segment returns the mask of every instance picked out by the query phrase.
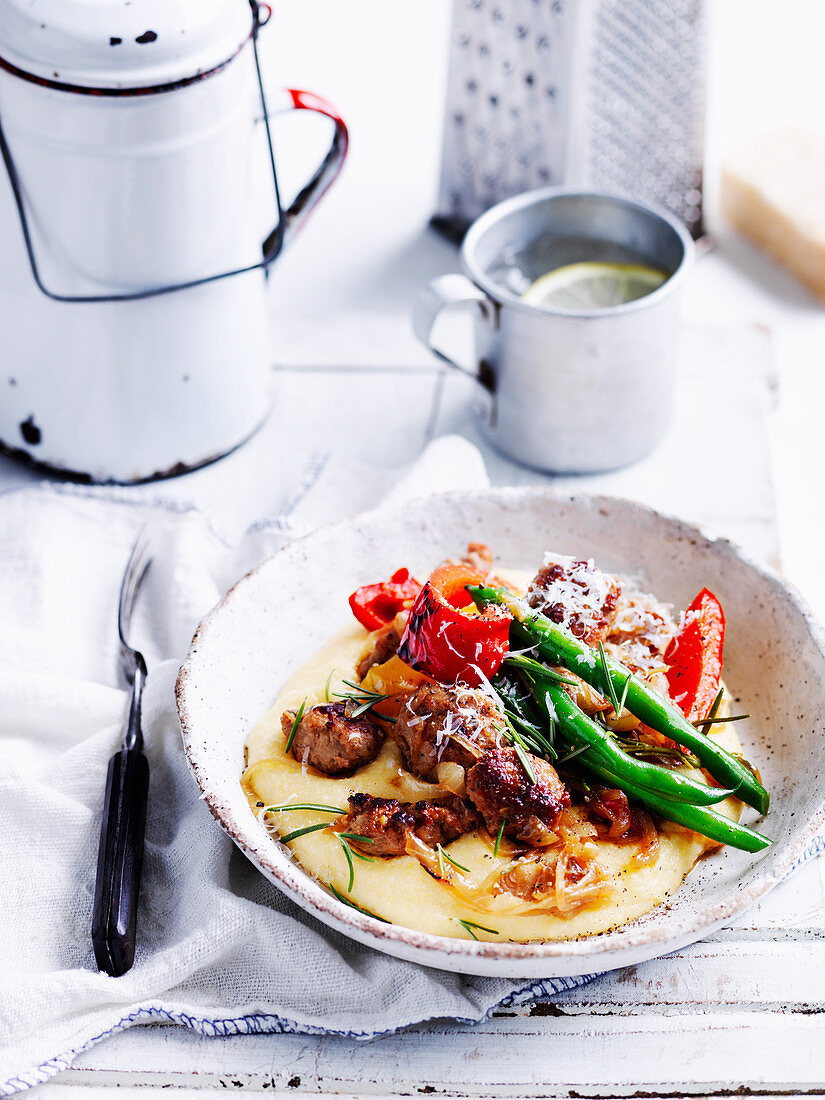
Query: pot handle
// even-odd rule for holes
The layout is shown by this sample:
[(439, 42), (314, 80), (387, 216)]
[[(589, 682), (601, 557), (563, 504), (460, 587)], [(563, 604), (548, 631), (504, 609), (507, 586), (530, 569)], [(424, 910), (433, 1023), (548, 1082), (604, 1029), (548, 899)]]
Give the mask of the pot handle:
[(244, 266), (207, 275), (170, 285), (162, 285), (131, 292), (83, 295), (59, 293), (50, 289), (44, 282), (39, 269), (24, 199), (24, 189), (0, 121), (0, 158), (5, 167), (17, 212), (24, 244), (35, 284), (48, 299), (64, 303), (109, 303), (141, 300), (206, 285), (227, 278), (261, 269), (266, 272), (290, 237), (296, 232), (338, 174), (347, 152), (348, 138), (346, 125), (330, 105), (312, 93), (291, 89), (284, 93), (287, 98), (282, 110), (303, 109), (319, 112), (331, 118), (335, 125), (332, 143), (318, 168), (287, 210), (282, 209), (269, 122), (270, 112), (266, 101), (258, 49), (258, 34), (272, 15), (271, 7), (262, 0), (249, 0), (252, 13), (251, 40), (257, 88), (259, 92), (279, 222), (263, 243), (261, 259)]
[(310, 91), (289, 88), (282, 90), (271, 112), (275, 114), (295, 110), (307, 110), (323, 115), (334, 122), (334, 131), (330, 145), (320, 164), (307, 182), (299, 191), (288, 208), (284, 209), (278, 225), (267, 235), (262, 247), (265, 263), (274, 259), (302, 227), (312, 211), (337, 177), (343, 165), (348, 149), (348, 131), (346, 125), (333, 106), (321, 97)]
[(468, 303), (475, 303), (483, 319), (494, 327), (497, 323), (497, 304), (463, 274), (455, 273), (438, 277), (417, 295), (413, 306), (412, 323), (415, 335), (431, 352), (448, 365), (471, 377), (487, 388), (493, 390), (494, 377), (491, 366), (484, 360), (479, 361), (477, 367), (467, 367), (455, 361), (438, 348), (431, 340), (432, 330), (441, 311), (446, 308)]

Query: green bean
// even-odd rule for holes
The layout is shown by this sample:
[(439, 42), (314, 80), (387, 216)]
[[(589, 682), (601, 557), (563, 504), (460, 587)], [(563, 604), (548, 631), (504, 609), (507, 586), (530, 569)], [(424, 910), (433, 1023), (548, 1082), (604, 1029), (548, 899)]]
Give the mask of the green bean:
[(772, 843), (767, 837), (722, 815), (708, 807), (671, 802), (651, 792), (619, 778), (609, 768), (590, 759), (590, 749), (577, 757), (576, 764), (582, 767), (602, 782), (612, 787), (617, 787), (664, 818), (690, 829), (710, 839), (744, 851), (755, 853), (763, 850)]
[(691, 750), (717, 781), (735, 791), (736, 796), (764, 814), (769, 810), (769, 795), (757, 778), (735, 757), (688, 722), (682, 713), (617, 661), (608, 657), (603, 665), (599, 655), (569, 632), (507, 591), (491, 587), (468, 586), (468, 592), (479, 606), (493, 603), (505, 606), (514, 616), (512, 632), (519, 644), (534, 645), (543, 659), (554, 665), (562, 665), (602, 692), (606, 692), (608, 676), (614, 692), (623, 693), (627, 681), (626, 706), (632, 714), (650, 727)]
[(616, 743), (611, 733), (583, 712), (560, 685), (542, 675), (543, 669), (538, 663), (522, 657), (514, 657), (507, 660), (508, 665), (527, 669), (532, 679), (534, 697), (540, 704), (545, 700), (550, 717), (558, 723), (566, 741), (574, 748), (582, 744), (588, 745), (595, 761), (609, 768), (621, 779), (666, 799), (694, 805), (711, 805), (730, 797), (732, 790), (715, 788), (696, 781), (679, 772), (633, 758), (624, 752)]

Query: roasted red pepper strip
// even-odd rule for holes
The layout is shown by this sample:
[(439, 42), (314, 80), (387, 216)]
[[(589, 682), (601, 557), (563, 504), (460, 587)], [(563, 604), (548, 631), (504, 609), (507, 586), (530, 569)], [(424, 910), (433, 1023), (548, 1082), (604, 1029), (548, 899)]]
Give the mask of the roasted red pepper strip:
[(458, 608), (472, 603), (464, 586), (479, 583), (480, 573), (464, 564), (446, 563), (434, 572), (417, 597), (398, 650), (398, 656), (413, 668), (425, 673), (444, 683), (462, 682), (477, 687), (481, 682), (480, 672), (489, 679), (498, 669), (509, 647), (510, 614), (498, 608), (489, 607), (481, 614), (467, 615)]
[(671, 697), (690, 721), (695, 722), (707, 717), (719, 689), (723, 660), (723, 648), (725, 629), (725, 617), (720, 602), (707, 588), (703, 588), (687, 609), (681, 627), (667, 648), (663, 659), (668, 666), (666, 675)]
[(466, 608), (470, 606), (475, 606), (472, 599), (467, 591), (467, 585), (483, 584), (486, 576), (473, 566), (465, 562), (445, 561), (434, 570), (427, 581), (447, 603), (456, 608)]
[(359, 587), (348, 599), (355, 618), (368, 630), (376, 630), (388, 623), (405, 607), (410, 607), (421, 589), (420, 583), (411, 577), (408, 569), (402, 568), (394, 573), (389, 581)]

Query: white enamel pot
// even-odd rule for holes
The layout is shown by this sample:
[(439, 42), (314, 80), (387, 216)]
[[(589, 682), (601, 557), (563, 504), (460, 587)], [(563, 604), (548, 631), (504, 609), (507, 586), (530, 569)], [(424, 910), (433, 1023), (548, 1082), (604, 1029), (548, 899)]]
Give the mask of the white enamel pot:
[[(0, 376), (0, 442), (5, 450), (40, 464), (98, 481), (135, 482), (196, 467), (233, 449), (253, 432), (269, 412), (272, 356), (266, 306), (264, 260), (276, 257), (340, 170), (347, 148), (347, 128), (330, 106), (310, 93), (290, 90), (264, 95), (257, 67), (257, 35), (268, 9), (244, 0), (184, 0), (170, 7), (159, 0), (124, 8), (59, 0), (8, 0), (9, 19), (0, 26), (0, 146), (6, 171), (0, 170), (0, 325), (4, 337)], [(287, 109), (319, 112), (332, 119), (335, 135), (321, 165), (290, 207), (279, 212), (263, 102), (270, 118)]]

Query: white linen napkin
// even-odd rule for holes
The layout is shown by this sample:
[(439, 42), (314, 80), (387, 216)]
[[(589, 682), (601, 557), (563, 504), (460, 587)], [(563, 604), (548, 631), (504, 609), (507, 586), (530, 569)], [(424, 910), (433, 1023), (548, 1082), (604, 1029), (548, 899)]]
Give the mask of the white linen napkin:
[[(0, 1096), (42, 1082), (69, 1065), (79, 1052), (127, 1026), (159, 1020), (218, 1035), (253, 1032), (335, 1033), (365, 1040), (434, 1017), (477, 1022), (501, 1002), (552, 994), (586, 980), (515, 981), (465, 977), (401, 962), (350, 941), (299, 910), (255, 870), (233, 846), (200, 801), (181, 748), (173, 694), (174, 679), (198, 621), (237, 577), (297, 533), (321, 522), (334, 497), (337, 514), (348, 473), (329, 464), (314, 469), (288, 516), (255, 526), (237, 546), (227, 547), (196, 511), (131, 503), (126, 492), (44, 486), (0, 495), (0, 910)], [(133, 633), (151, 668), (143, 708), (151, 782), (136, 962), (130, 973), (116, 979), (97, 972), (89, 937), (102, 800), (108, 760), (119, 745), (126, 696), (117, 679), (116, 606), (121, 577), (137, 529), (150, 521), (157, 559), (140, 600)], [(479, 451), (463, 439), (449, 436), (432, 443), (393, 494), (414, 495), (438, 488), (476, 488), (487, 483)]]

